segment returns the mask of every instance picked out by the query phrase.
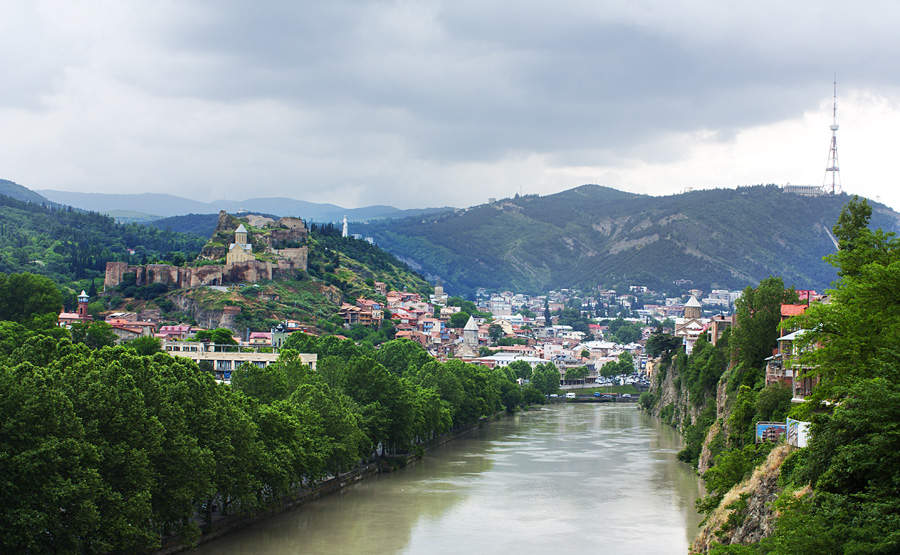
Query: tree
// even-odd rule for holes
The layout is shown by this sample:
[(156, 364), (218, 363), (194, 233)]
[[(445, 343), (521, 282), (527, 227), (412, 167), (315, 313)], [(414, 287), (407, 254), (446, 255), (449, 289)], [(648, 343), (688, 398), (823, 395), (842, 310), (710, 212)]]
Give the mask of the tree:
[(0, 274), (0, 320), (4, 320), (20, 322), (28, 322), (38, 315), (49, 313), (59, 313), (63, 305), (62, 296), (56, 286), (49, 278), (28, 273), (16, 274)]
[(432, 359), (432, 358), (419, 343), (408, 339), (397, 339), (383, 343), (375, 353), (376, 359), (384, 366), (393, 373), (400, 376), (404, 375), (411, 371), (415, 372), (420, 367)]
[(104, 322), (81, 322), (72, 325), (70, 331), (73, 343), (82, 343), (93, 349), (97, 349), (106, 346), (113, 346), (116, 342), (117, 338), (110, 325)]
[(732, 332), (730, 342), (733, 357), (743, 374), (745, 384), (754, 385), (764, 366), (765, 358), (771, 354), (778, 336), (778, 327), (781, 317), (780, 307), (783, 302), (796, 299), (796, 295), (791, 299), (780, 278), (771, 277), (764, 279), (756, 288), (746, 287), (740, 299), (735, 302), (737, 323)]
[(626, 344), (638, 341), (642, 336), (642, 329), (640, 325), (631, 322), (627, 322), (621, 318), (618, 318), (609, 323), (608, 329), (606, 335), (608, 339), (620, 344)]
[(498, 324), (490, 324), (488, 331), (489, 335), (493, 344), (495, 344), (504, 336), (504, 332), (502, 327)]
[(125, 345), (135, 350), (140, 355), (148, 356), (161, 351), (161, 347), (162, 343), (160, 339), (150, 336), (141, 336), (127, 342)]
[(659, 331), (651, 334), (646, 343), (646, 352), (649, 357), (657, 357), (661, 355), (669, 355), (680, 347), (684, 341), (680, 338)]
[(762, 389), (757, 396), (756, 403), (756, 415), (753, 421), (783, 421), (787, 415), (791, 405), (792, 392), (790, 387), (779, 382), (770, 384)]
[(531, 365), (527, 362), (523, 360), (514, 360), (508, 364), (507, 368), (513, 371), (516, 377), (522, 379), (530, 379), (532, 375), (532, 369)]
[(549, 326), (552, 325), (552, 318), (551, 313), (549, 307), (549, 302), (547, 298), (545, 298), (544, 303), (544, 311), (543, 311), (545, 326)]
[(554, 364), (549, 362), (537, 365), (534, 370), (531, 381), (536, 389), (545, 395), (550, 395), (559, 391), (560, 381), (560, 373)]
[(604, 377), (613, 377), (619, 375), (619, 368), (618, 361), (609, 361), (604, 363), (599, 372), (600, 375)]
[(469, 314), (474, 314), (478, 312), (477, 307), (473, 302), (463, 299), (457, 296), (448, 297), (447, 306), (453, 306), (460, 307), (464, 313), (465, 312)]
[(200, 330), (195, 335), (196, 340), (204, 343), (209, 342), (218, 345), (237, 345), (237, 343), (233, 337), (233, 332), (227, 328), (218, 328), (211, 330)]
[(464, 328), (470, 317), (470, 314), (463, 311), (452, 314), (449, 320), (448, 326), (451, 328)]
[(566, 369), (565, 378), (568, 381), (574, 381), (583, 380), (588, 376), (589, 371), (587, 366), (580, 366)]
[(634, 363), (632, 355), (625, 350), (616, 361), (610, 361), (606, 363), (601, 367), (600, 374), (605, 377), (612, 377), (624, 374), (630, 374), (634, 372)]
[(837, 267), (842, 277), (831, 293), (831, 303), (815, 303), (802, 315), (788, 323), (808, 330), (795, 341), (795, 349), (802, 353), (802, 359), (808, 375), (818, 376), (820, 382), (813, 393), (817, 401), (842, 397), (847, 387), (860, 380), (880, 376), (890, 379), (897, 379), (896, 369), (900, 364), (897, 348), (900, 343), (900, 303), (896, 292), (900, 290), (900, 239), (879, 229), (873, 232), (866, 227), (869, 210), (864, 201), (858, 203), (853, 200), (845, 208), (839, 220), (841, 250), (827, 259)]

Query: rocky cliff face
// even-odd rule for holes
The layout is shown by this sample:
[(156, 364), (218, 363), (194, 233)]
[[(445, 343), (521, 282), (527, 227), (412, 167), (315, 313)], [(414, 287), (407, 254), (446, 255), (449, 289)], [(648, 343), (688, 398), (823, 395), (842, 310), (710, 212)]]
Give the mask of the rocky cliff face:
[[(791, 449), (783, 444), (773, 450), (763, 464), (757, 467), (751, 476), (731, 489), (707, 520), (693, 544), (692, 552), (707, 553), (714, 543), (725, 544), (750, 544), (772, 534), (776, 515), (772, 504), (781, 492), (778, 483), (781, 464)], [(686, 366), (676, 355), (669, 364), (657, 364), (650, 391), (650, 404), (643, 403), (650, 412), (681, 431), (687, 438), (694, 437), (697, 443), (695, 423), (711, 416), (707, 409), (706, 416), (701, 416), (702, 409), (693, 402), (682, 375)], [(715, 393), (715, 419), (704, 433), (696, 469), (701, 476), (715, 463), (715, 455), (722, 451), (728, 432), (728, 421), (733, 404), (729, 398), (727, 385), (728, 375), (727, 371), (718, 382)]]
[(238, 331), (234, 323), (234, 317), (240, 313), (240, 308), (233, 306), (224, 307), (223, 309), (210, 309), (204, 308), (194, 299), (186, 295), (175, 295), (170, 298), (179, 310), (188, 314), (201, 326), (211, 329), (221, 327)]
[(765, 462), (756, 468), (750, 478), (738, 484), (727, 493), (717, 509), (712, 513), (695, 539), (691, 549), (691, 553), (708, 553), (713, 543), (727, 544), (747, 544), (757, 542), (773, 533), (776, 516), (773, 505), (781, 491), (778, 485), (778, 479), (782, 464), (792, 448), (786, 445), (781, 445), (772, 450)]
[(651, 379), (650, 393), (654, 402), (649, 408), (649, 412), (675, 427), (681, 432), (698, 417), (700, 409), (691, 402), (690, 395), (681, 379), (677, 357), (682, 355), (677, 355), (669, 362), (657, 361), (654, 367), (656, 372)]
[(701, 476), (712, 466), (714, 455), (711, 446), (718, 436), (727, 434), (727, 427), (726, 422), (728, 414), (727, 381), (722, 378), (717, 385), (716, 398), (716, 421), (711, 425), (703, 442), (697, 468), (698, 472)]

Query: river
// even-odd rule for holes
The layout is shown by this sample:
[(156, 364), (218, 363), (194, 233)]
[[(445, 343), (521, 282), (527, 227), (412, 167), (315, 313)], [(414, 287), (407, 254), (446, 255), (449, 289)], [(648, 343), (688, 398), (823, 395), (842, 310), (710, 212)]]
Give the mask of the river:
[(700, 520), (693, 503), (700, 493), (699, 480), (689, 467), (675, 458), (682, 444), (677, 432), (629, 404), (559, 404), (500, 419), (428, 453), (423, 460), (401, 471), (368, 479), (335, 494), (265, 520), (204, 545), (192, 553), (214, 554), (377, 553), (453, 554), (462, 553), (547, 554), (592, 552), (613, 553), (686, 553)]

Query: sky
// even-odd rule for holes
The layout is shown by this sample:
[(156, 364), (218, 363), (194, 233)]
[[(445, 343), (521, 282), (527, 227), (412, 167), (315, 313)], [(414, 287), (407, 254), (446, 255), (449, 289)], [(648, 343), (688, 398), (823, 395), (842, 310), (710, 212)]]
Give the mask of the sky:
[(900, 125), (900, 5), (895, 2), (731, 2), (569, 1), (263, 2), (17, 2), (0, 0), (0, 176), (31, 188), (110, 193), (162, 192), (202, 200), (283, 196), (350, 207), (387, 203), (398, 207), (467, 206), (517, 194), (549, 194), (590, 182), (648, 195), (673, 194), (692, 188), (731, 187), (764, 183), (822, 185), (831, 135), (832, 81), (837, 73), (840, 169), (844, 192), (872, 197), (900, 211), (895, 135)]

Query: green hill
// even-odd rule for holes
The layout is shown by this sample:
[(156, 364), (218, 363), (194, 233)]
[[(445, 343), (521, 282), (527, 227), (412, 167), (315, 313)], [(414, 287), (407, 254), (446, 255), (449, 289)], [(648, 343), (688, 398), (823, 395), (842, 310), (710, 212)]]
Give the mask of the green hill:
[(337, 315), (342, 301), (352, 303), (360, 296), (384, 300), (375, 292), (374, 281), (385, 282), (390, 289), (411, 291), (429, 295), (434, 289), (420, 276), (390, 254), (364, 241), (342, 237), (333, 226), (312, 229), (307, 244), (309, 248), (308, 272), (299, 274), (293, 279), (261, 282), (234, 286), (225, 291), (207, 287), (171, 291), (155, 300), (144, 302), (124, 298), (121, 304), (132, 309), (161, 307), (172, 320), (189, 321), (193, 313), (199, 325), (208, 325), (201, 315), (212, 314), (216, 316), (227, 306), (235, 306), (241, 309), (233, 327), (238, 331), (268, 329), (284, 319), (298, 320), (317, 332), (348, 333), (341, 329), (342, 319)]
[(119, 260), (138, 263), (172, 259), (174, 252), (195, 253), (204, 244), (205, 238), (132, 224), (119, 224), (107, 216), (54, 205), (41, 205), (0, 195), (0, 272), (9, 273), (29, 272), (48, 276), (61, 285), (97, 278), (102, 282), (107, 261)]
[(27, 188), (12, 181), (4, 179), (0, 179), (0, 194), (14, 199), (26, 202), (38, 204), (55, 204), (39, 194)]
[[(848, 196), (804, 197), (788, 193), (775, 186), (706, 190), (661, 197), (632, 194), (594, 185), (587, 185), (548, 196), (529, 195), (440, 214), (353, 226), (355, 231), (375, 238), (378, 244), (429, 277), (441, 279), (449, 291), (467, 293), (478, 287), (501, 288), (538, 292), (560, 287), (618, 286), (639, 283), (666, 290), (677, 279), (690, 279), (697, 287), (742, 287), (774, 274), (799, 288), (824, 288), (836, 277), (832, 268), (821, 259), (835, 248), (828, 234)], [(873, 202), (872, 226), (896, 231), (900, 226), (900, 215), (884, 206)]]

